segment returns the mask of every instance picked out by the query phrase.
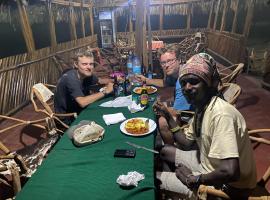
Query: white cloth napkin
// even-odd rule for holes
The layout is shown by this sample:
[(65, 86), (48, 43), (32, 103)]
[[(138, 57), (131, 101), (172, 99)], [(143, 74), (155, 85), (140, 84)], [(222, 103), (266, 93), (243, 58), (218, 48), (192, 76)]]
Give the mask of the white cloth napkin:
[(124, 186), (135, 186), (137, 187), (139, 181), (143, 180), (145, 178), (144, 174), (140, 174), (140, 173), (136, 171), (131, 171), (133, 172), (128, 172), (128, 174), (126, 175), (120, 175), (117, 179), (116, 181), (119, 185)]
[(127, 107), (131, 105), (132, 103), (132, 95), (128, 95), (130, 96), (117, 97), (116, 99), (102, 103), (102, 104), (99, 105), (102, 107)]
[(124, 113), (114, 113), (116, 114), (111, 114), (103, 115), (103, 118), (107, 126), (108, 125), (114, 124), (124, 121), (126, 119), (123, 114)]
[(133, 100), (132, 103), (129, 107), (128, 105), (128, 108), (131, 113), (136, 113), (136, 112), (144, 110), (144, 107), (140, 107), (142, 106), (140, 104), (136, 104), (135, 100), (134, 102)]

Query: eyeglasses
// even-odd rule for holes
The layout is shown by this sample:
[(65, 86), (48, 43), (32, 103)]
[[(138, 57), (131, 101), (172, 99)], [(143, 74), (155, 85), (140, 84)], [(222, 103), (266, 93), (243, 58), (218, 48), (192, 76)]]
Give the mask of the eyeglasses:
[(94, 67), (94, 63), (79, 63), (83, 66), (88, 66), (88, 65), (92, 67)]
[(176, 58), (172, 59), (168, 59), (167, 61), (165, 61), (160, 62), (160, 65), (163, 67), (167, 65), (168, 64), (169, 65), (173, 64), (176, 60)]

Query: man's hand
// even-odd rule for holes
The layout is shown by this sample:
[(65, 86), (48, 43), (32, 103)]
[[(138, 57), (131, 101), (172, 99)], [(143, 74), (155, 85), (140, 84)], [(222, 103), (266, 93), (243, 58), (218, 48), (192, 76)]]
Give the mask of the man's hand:
[(179, 164), (175, 171), (176, 175), (177, 178), (184, 184), (189, 188), (191, 189), (195, 188), (199, 186), (198, 184), (201, 184), (199, 183), (200, 179), (199, 176), (195, 176), (193, 175), (191, 170), (184, 165), (183, 164)]
[(105, 88), (106, 94), (109, 94), (113, 92), (113, 83), (108, 83), (106, 86), (106, 90)]
[(145, 82), (146, 83), (147, 78), (146, 77), (142, 75), (136, 74), (135, 77), (136, 80), (140, 82)]
[(162, 102), (156, 101), (153, 105), (153, 111), (158, 115), (160, 115), (166, 118), (167, 120), (168, 116), (170, 116), (170, 113), (167, 107), (168, 106), (165, 106)]

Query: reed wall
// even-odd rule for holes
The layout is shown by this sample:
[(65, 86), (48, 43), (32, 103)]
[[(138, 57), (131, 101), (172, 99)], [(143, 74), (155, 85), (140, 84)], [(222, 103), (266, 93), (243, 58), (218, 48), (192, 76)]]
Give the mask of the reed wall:
[(246, 43), (245, 38), (243, 35), (230, 33), (226, 32), (213, 31), (209, 31), (208, 33), (207, 31), (208, 44), (208, 48), (220, 55), (222, 56), (233, 63), (237, 63), (246, 61), (245, 60), (245, 47)]
[(54, 55), (59, 55), (66, 61), (70, 61), (74, 54), (77, 49), (87, 47), (85, 46), (96, 47), (97, 45), (97, 39), (96, 35), (87, 37), (63, 43), (61, 43), (54, 47), (49, 47), (41, 49), (35, 51), (31, 54), (26, 53), (24, 54), (12, 56), (6, 58), (0, 59), (0, 114), (8, 115), (14, 112), (24, 105), (29, 102), (30, 98), (31, 87), (35, 84), (41, 82), (41, 83), (56, 84), (57, 81), (62, 72), (62, 71), (53, 60)]

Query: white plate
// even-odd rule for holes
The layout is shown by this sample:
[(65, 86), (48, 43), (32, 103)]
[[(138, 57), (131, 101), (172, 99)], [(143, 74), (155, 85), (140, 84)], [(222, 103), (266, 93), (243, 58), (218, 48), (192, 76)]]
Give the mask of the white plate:
[[(148, 86), (146, 87), (151, 87), (153, 90), (153, 92), (147, 94), (152, 94), (156, 92), (157, 92), (157, 88), (153, 86)], [(135, 87), (133, 90), (134, 93), (139, 94), (141, 94), (135, 91), (138, 89), (142, 87)]]
[(120, 130), (125, 134), (131, 136), (138, 137), (147, 135), (151, 133), (155, 130), (157, 126), (155, 122), (151, 119), (149, 119), (149, 131), (143, 134), (132, 134), (127, 132), (125, 128), (125, 124), (128, 123), (126, 122), (132, 119), (143, 119), (141, 120), (145, 121), (149, 118), (136, 117), (138, 118), (131, 118), (122, 122), (120, 126)]

